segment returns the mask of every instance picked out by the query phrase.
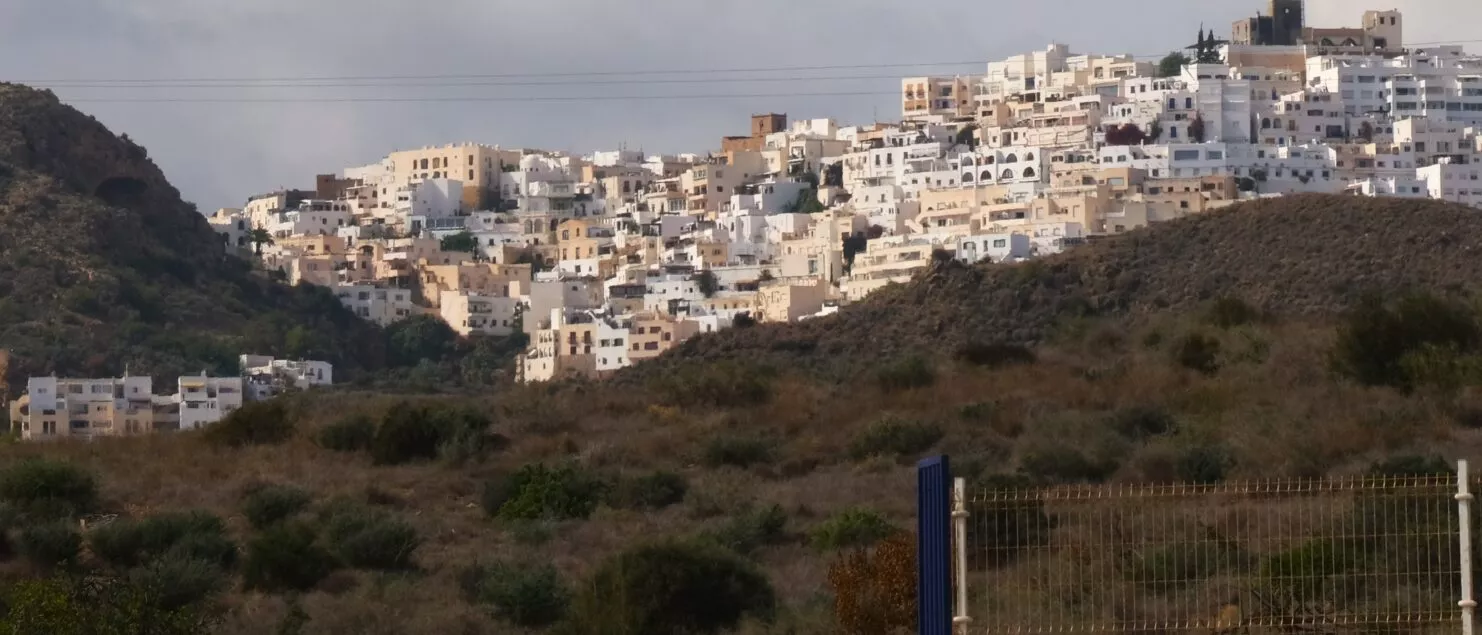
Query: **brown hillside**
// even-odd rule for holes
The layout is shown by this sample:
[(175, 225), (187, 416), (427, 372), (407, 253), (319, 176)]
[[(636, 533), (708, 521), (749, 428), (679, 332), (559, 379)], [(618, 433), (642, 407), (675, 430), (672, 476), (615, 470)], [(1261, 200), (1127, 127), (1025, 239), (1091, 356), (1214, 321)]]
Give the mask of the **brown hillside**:
[[(1162, 224), (1107, 239), (1060, 255), (1019, 265), (937, 266), (905, 285), (890, 287), (832, 317), (794, 324), (732, 330), (693, 339), (666, 357), (669, 363), (730, 357), (768, 360), (779, 364), (842, 368), (907, 354), (949, 353), (967, 342), (1039, 343), (1070, 318), (1138, 316), (1161, 310), (1183, 310), (1220, 296), (1235, 296), (1266, 310), (1287, 315), (1315, 315), (1342, 310), (1367, 291), (1393, 291), (1406, 288), (1448, 290), (1476, 287), (1482, 278), (1482, 216), (1472, 209), (1444, 203), (1335, 196), (1303, 195), (1242, 204), (1221, 211)], [(641, 374), (656, 372), (667, 362), (661, 361)]]
[(53, 94), (13, 84), (0, 84), (0, 343), (13, 354), (11, 381), (42, 373), (97, 375), (120, 373), (127, 364), (133, 372), (168, 375), (204, 370), (234, 372), (236, 355), (254, 351), (330, 359), (349, 372), (380, 363), (377, 330), (353, 316), (324, 290), (289, 288), (252, 273), (248, 262), (227, 254), (218, 237), (194, 206), (184, 201), (138, 144), (112, 134), (99, 122), (59, 102)]

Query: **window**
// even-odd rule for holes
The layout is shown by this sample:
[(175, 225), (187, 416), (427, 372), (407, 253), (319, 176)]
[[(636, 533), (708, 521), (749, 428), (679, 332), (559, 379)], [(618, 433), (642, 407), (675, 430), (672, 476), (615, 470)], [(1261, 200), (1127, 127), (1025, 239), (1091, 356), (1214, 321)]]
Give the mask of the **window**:
[(995, 239), (993, 242), (993, 248), (1005, 248), (1007, 245), (1007, 239)]

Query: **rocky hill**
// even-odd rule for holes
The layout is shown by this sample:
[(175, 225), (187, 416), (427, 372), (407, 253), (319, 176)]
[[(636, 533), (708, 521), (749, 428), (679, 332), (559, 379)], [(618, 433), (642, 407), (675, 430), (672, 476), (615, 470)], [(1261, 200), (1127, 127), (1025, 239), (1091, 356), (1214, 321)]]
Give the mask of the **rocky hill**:
[(1162, 311), (1182, 311), (1220, 297), (1233, 296), (1265, 310), (1287, 315), (1320, 315), (1342, 310), (1368, 291), (1392, 292), (1407, 288), (1454, 290), (1482, 285), (1482, 215), (1470, 208), (1431, 201), (1304, 195), (1240, 204), (1221, 211), (1111, 237), (1060, 255), (1017, 265), (964, 266), (940, 263), (908, 284), (891, 286), (832, 317), (794, 324), (735, 329), (690, 340), (652, 367), (636, 369), (639, 375), (661, 372), (663, 365), (726, 358), (768, 360), (782, 367), (803, 367), (840, 372), (905, 354), (948, 353), (967, 343), (1037, 344), (1074, 318), (1134, 317)]
[(331, 359), (349, 372), (380, 364), (381, 347), (374, 327), (357, 319), (322, 289), (290, 288), (254, 274), (248, 262), (227, 254), (203, 216), (172, 187), (141, 146), (112, 133), (97, 120), (63, 104), (49, 92), (0, 83), (0, 347), (12, 351), (11, 383), (35, 374), (102, 375), (129, 371), (167, 376), (187, 372), (233, 370), (238, 353), (257, 352)]

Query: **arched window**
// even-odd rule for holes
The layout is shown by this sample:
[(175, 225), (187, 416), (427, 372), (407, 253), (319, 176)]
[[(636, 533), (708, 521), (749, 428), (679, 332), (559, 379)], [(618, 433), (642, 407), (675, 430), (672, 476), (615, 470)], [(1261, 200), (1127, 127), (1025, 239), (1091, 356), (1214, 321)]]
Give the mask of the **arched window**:
[(974, 159), (969, 156), (962, 158), (962, 163), (961, 163), (963, 167), (969, 167), (974, 165)]
[(631, 193), (631, 182), (627, 181), (623, 181), (623, 193), (628, 194), (626, 193)]
[(992, 181), (992, 174), (990, 170), (985, 170), (981, 172), (980, 179), (982, 181)]
[(1024, 158), (1024, 161), (1034, 161), (1035, 157), (1033, 153), (1027, 153)]
[(1018, 161), (1017, 155), (1012, 153), (1011, 153), (1004, 157), (1003, 161), (1007, 163), (1014, 163)]
[(1024, 169), (1023, 176), (1026, 178), (1036, 177), (1035, 171), (1032, 167)]
[(1007, 180), (1014, 179), (1015, 175), (1012, 169), (1005, 169), (1002, 174), (1001, 177), (1002, 180)]
[(962, 178), (963, 182), (965, 183), (974, 181), (974, 176), (971, 172), (963, 173)]
[(983, 163), (985, 165), (991, 165), (995, 163), (995, 156), (990, 155), (984, 158)]
[(1263, 118), (1261, 125), (1262, 129), (1270, 129), (1272, 126), (1272, 122), (1270, 118)]

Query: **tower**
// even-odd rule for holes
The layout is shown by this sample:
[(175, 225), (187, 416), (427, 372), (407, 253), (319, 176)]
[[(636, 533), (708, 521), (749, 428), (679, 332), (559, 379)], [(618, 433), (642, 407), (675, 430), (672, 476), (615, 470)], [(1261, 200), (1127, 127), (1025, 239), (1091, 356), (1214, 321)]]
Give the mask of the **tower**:
[(1305, 0), (1269, 0), (1269, 13), (1273, 21), (1273, 32), (1274, 40), (1273, 44), (1290, 46), (1301, 43), (1305, 22)]

